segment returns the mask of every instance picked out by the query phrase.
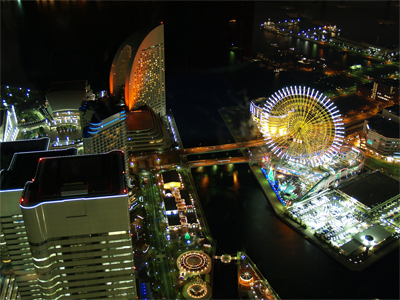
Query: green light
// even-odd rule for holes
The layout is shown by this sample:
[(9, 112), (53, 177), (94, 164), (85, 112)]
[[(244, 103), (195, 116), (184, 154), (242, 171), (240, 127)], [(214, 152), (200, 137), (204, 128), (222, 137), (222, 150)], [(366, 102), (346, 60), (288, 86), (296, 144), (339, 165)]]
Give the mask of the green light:
[(190, 236), (188, 232), (187, 232), (185, 236), (185, 239), (188, 240), (190, 239)]

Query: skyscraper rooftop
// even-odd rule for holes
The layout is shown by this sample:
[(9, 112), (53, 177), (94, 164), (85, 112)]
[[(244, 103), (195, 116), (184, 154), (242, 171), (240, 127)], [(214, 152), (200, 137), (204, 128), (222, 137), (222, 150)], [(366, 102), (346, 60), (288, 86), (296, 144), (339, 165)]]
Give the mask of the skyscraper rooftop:
[(0, 174), (0, 189), (5, 190), (23, 188), (26, 182), (32, 180), (35, 176), (38, 164), (40, 158), (60, 156), (66, 156), (77, 155), (77, 148), (68, 148), (62, 150), (44, 151), (22, 152), (15, 153), (13, 156), (8, 169), (6, 170), (2, 170)]
[(121, 195), (127, 193), (126, 178), (124, 166), (124, 152), (119, 150), (114, 150), (104, 154), (86, 155), (62, 157), (44, 158), (39, 160), (38, 168), (34, 180), (28, 183), (25, 187), (20, 204), (23, 206), (32, 206), (42, 202), (81, 197), (88, 198), (102, 196)]
[(20, 140), (9, 142), (4, 142), (0, 143), (0, 156), (1, 161), (0, 170), (4, 169), (8, 169), (10, 163), (14, 154), (14, 153), (21, 152), (38, 151), (47, 150), (50, 142), (50, 139), (46, 137), (42, 138), (27, 140)]

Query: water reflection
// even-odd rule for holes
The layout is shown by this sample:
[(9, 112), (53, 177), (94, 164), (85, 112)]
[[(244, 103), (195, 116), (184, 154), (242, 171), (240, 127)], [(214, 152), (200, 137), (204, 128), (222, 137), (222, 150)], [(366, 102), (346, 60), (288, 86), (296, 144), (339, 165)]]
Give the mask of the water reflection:
[(240, 184), (238, 178), (237, 171), (234, 171), (233, 174), (233, 185), (232, 189), (235, 193), (236, 192), (239, 190), (240, 186)]
[[(323, 57), (330, 63), (337, 61), (343, 68), (347, 68), (355, 64), (360, 64), (363, 66), (369, 66), (372, 62), (360, 55), (355, 54), (351, 56), (342, 57), (342, 53), (333, 49), (326, 44), (322, 45), (293, 36), (285, 36), (261, 30), (261, 32), (256, 32), (254, 39), (254, 51), (260, 52), (265, 54), (269, 53), (273, 53), (278, 49), (277, 46), (278, 45), (280, 49), (285, 49), (294, 48), (302, 54), (310, 58), (319, 59), (317, 58)], [(274, 46), (271, 44), (277, 44)]]
[[(355, 273), (347, 269), (335, 260), (308, 241), (276, 217), (248, 166), (243, 164), (235, 165), (231, 173), (222, 166), (218, 166), (218, 171), (213, 176), (213, 167), (204, 167), (204, 174), (193, 170), (192, 173), (213, 238), (217, 240), (219, 250), (231, 254), (244, 248), (261, 271), (282, 298), (299, 299), (335, 299), (398, 298), (399, 266), (399, 254), (395, 251), (364, 271)], [(223, 295), (229, 283), (223, 280), (225, 275), (217, 270), (218, 276), (214, 277), (214, 287), (216, 295)], [(237, 282), (232, 280), (232, 290), (236, 287)], [(387, 274), (387, 276), (376, 276), (376, 274)]]
[(209, 176), (206, 174), (204, 174), (201, 179), (201, 185), (200, 185), (202, 189), (204, 189), (208, 187), (210, 180)]

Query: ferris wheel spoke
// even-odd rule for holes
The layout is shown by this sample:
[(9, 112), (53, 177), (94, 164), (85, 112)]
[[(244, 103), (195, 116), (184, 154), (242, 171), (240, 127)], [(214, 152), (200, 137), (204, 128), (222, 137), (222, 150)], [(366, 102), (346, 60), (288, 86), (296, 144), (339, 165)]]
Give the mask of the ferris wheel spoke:
[[(318, 91), (302, 86), (295, 87), (287, 87), (274, 93), (264, 104), (267, 110), (266, 115), (264, 119), (262, 131), (267, 141), (267, 145), (273, 154), (280, 158), (293, 160), (313, 166), (319, 163), (322, 156), (326, 157), (332, 155), (331, 149), (338, 131), (336, 123), (338, 119), (330, 113), (329, 108), (332, 104), (326, 105), (330, 99), (325, 101), (326, 97), (321, 101), (323, 94)], [(340, 146), (335, 143), (335, 150)]]

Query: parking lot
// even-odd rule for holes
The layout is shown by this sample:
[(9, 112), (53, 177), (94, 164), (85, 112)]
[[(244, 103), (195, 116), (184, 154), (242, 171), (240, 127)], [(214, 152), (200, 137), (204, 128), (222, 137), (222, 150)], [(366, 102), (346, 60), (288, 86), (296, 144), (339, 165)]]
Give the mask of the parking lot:
[(400, 198), (388, 204), (376, 211), (379, 215), (379, 217), (380, 225), (384, 227), (390, 227), (394, 228), (397, 233), (400, 233)]
[(353, 202), (344, 198), (342, 195), (334, 191), (331, 191), (320, 196), (308, 199), (292, 206), (289, 210), (295, 218), (297, 218), (302, 222), (307, 225), (308, 228), (324, 237), (334, 245), (340, 247), (350, 241), (354, 235), (362, 231), (372, 225), (368, 217), (368, 215)]

